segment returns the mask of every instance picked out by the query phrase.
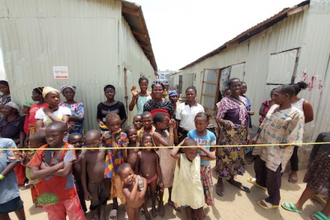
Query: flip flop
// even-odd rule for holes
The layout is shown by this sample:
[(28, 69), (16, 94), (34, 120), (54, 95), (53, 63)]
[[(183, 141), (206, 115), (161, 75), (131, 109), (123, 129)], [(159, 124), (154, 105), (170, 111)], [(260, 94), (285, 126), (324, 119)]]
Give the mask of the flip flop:
[(110, 212), (109, 219), (113, 220), (117, 220), (117, 209), (112, 209)]
[(294, 179), (290, 177), (288, 180), (288, 182), (293, 183), (297, 183), (298, 180), (296, 179)]
[(329, 218), (326, 216), (320, 211), (318, 211), (318, 212), (312, 215), (311, 218), (313, 220), (330, 220), (330, 218)]
[(297, 213), (301, 213), (303, 212), (302, 210), (298, 210), (292, 202), (285, 202), (281, 204), (281, 206), (284, 210)]
[(256, 178), (250, 177), (247, 179), (247, 183), (248, 182), (266, 191), (267, 189), (267, 188), (260, 185), (256, 182)]
[(220, 189), (222, 188), (217, 185), (216, 186), (216, 194), (221, 197), (224, 196), (223, 189), (224, 188)]
[(265, 199), (258, 201), (257, 203), (261, 208), (269, 210), (267, 209), (273, 209), (278, 208), (278, 205), (272, 205), (272, 204), (265, 201)]
[(232, 185), (245, 192), (250, 193), (250, 189), (247, 187), (242, 185), (244, 184), (241, 183), (236, 181), (232, 181), (228, 180), (228, 182)]

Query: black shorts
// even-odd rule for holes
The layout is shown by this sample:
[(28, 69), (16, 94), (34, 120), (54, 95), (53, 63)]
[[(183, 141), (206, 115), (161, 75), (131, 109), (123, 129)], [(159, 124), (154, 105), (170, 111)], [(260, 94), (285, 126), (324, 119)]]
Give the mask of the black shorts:
[(20, 197), (20, 196), (17, 197), (5, 203), (1, 204), (0, 205), (0, 213), (7, 213), (15, 211), (19, 209), (23, 206), (23, 202)]

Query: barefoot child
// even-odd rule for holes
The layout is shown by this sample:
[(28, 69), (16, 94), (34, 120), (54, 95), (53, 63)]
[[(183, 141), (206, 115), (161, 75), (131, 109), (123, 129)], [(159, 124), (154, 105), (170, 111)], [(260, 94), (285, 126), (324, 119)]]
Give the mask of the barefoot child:
[(108, 200), (110, 196), (110, 180), (104, 178), (105, 156), (107, 150), (98, 149), (101, 145), (101, 135), (100, 131), (96, 130), (91, 130), (86, 133), (86, 148), (96, 148), (94, 149), (89, 149), (82, 155), (81, 164), (81, 176), (82, 184), (84, 191), (84, 195), (86, 200), (91, 200), (90, 209), (93, 215), (94, 220), (105, 220), (105, 216), (104, 214), (106, 205)]
[[(84, 194), (84, 191), (82, 186), (81, 177), (81, 166), (82, 154), (82, 150), (80, 149), (75, 149), (75, 153), (77, 158), (77, 160), (73, 162), (73, 173), (75, 181), (75, 183), (80, 203), (84, 212), (86, 213), (87, 210), (86, 205)], [(75, 148), (82, 148), (83, 144), (83, 139), (82, 134), (75, 132), (76, 133), (71, 133), (68, 138), (68, 143), (70, 143)]]
[[(209, 124), (210, 116), (204, 112), (200, 112), (196, 114), (195, 119), (195, 125), (196, 129), (189, 131), (187, 135), (190, 138), (196, 141), (198, 145), (207, 150), (208, 151), (215, 151), (214, 147), (212, 150), (211, 145), (216, 145), (216, 138), (214, 134), (206, 129), (206, 128)], [(201, 160), (201, 180), (203, 185), (205, 202), (208, 206), (214, 206), (213, 193), (212, 171), (211, 168), (210, 161), (205, 161)], [(204, 155), (205, 154), (201, 151), (197, 151), (200, 155)]]
[(132, 147), (132, 149), (128, 149), (124, 151), (128, 152), (126, 153), (127, 157), (126, 161), (130, 164), (133, 170), (135, 170), (135, 167), (137, 159), (137, 154), (139, 151), (140, 144), (136, 141), (137, 139), (137, 131), (135, 127), (131, 125), (126, 128), (125, 132), (127, 135), (129, 140), (128, 147)]
[[(117, 197), (123, 199), (123, 196), (121, 192), (121, 188), (122, 188), (121, 184), (120, 177), (116, 175), (117, 170), (119, 166), (124, 163), (123, 153), (120, 147), (126, 146), (128, 141), (125, 133), (121, 131), (121, 120), (118, 114), (113, 113), (109, 113), (106, 117), (106, 125), (110, 131), (105, 132), (102, 136), (102, 144), (106, 147), (107, 151), (105, 161), (105, 165), (104, 178), (111, 179), (111, 198), (113, 198), (113, 206), (110, 212), (110, 219), (117, 219), (117, 215), (118, 205)], [(117, 149), (108, 149), (110, 148), (119, 148)]]
[(150, 134), (152, 135), (155, 130), (155, 127), (153, 125), (153, 118), (151, 113), (147, 111), (145, 113), (144, 111), (141, 117), (142, 121), (142, 125), (143, 127), (139, 130), (137, 134), (138, 136), (137, 141), (140, 142), (141, 142), (142, 136), (145, 134)]
[(139, 220), (139, 209), (144, 202), (144, 198), (146, 193), (147, 187), (147, 183), (146, 179), (140, 176), (136, 176), (133, 171), (130, 165), (131, 164), (126, 163), (121, 165), (120, 165), (117, 171), (117, 172), (124, 184), (122, 191), (125, 197), (126, 202), (125, 207), (126, 211), (128, 214), (128, 219), (131, 220)]
[[(86, 220), (85, 216), (80, 204), (74, 184), (74, 178), (71, 171), (73, 162), (76, 158), (73, 149), (72, 151), (73, 146), (63, 141), (63, 139), (67, 133), (67, 128), (66, 124), (60, 121), (54, 121), (46, 127), (45, 133), (47, 142), (48, 144), (41, 146), (40, 149), (46, 149), (44, 150), (37, 150), (29, 164), (31, 168), (31, 179), (41, 179), (36, 185), (37, 192), (38, 190), (37, 204), (43, 205), (43, 209), (47, 212), (49, 219), (66, 219), (67, 215), (69, 219), (82, 220)], [(47, 150), (47, 148), (55, 148), (59, 150)]]
[[(153, 118), (153, 122), (156, 128), (155, 132), (153, 133), (153, 137), (156, 146), (174, 146), (174, 137), (173, 133), (175, 129), (176, 124), (174, 120), (169, 121), (169, 120), (166, 114), (161, 112), (157, 112)], [(172, 186), (173, 182), (176, 160), (171, 157), (171, 148), (160, 148), (157, 152), (161, 162), (159, 162), (163, 179), (164, 188), (168, 188), (169, 196), (168, 200), (168, 204), (172, 206), (178, 212), (180, 209), (171, 199)], [(163, 216), (164, 214), (163, 200), (160, 198), (159, 209), (158, 211), (160, 216)], [(163, 193), (161, 192), (159, 196), (161, 198), (163, 198)], [(167, 129), (169, 125), (169, 133)]]
[[(136, 166), (136, 173), (140, 175), (145, 178), (146, 178), (148, 186), (150, 190), (152, 201), (152, 214), (154, 219), (157, 216), (156, 205), (155, 206), (156, 200), (156, 193), (155, 193), (157, 185), (157, 180), (159, 180), (159, 185), (162, 190), (163, 186), (162, 176), (159, 165), (159, 158), (156, 152), (151, 148), (147, 148), (154, 146), (153, 140), (151, 134), (145, 134), (142, 138), (142, 151), (138, 151), (138, 158)], [(147, 205), (147, 197), (144, 204), (145, 218), (148, 220), (152, 219), (148, 212)]]
[[(195, 211), (198, 220), (202, 220), (204, 217), (203, 211), (204, 199), (203, 192), (203, 188), (200, 175), (200, 161), (216, 160), (215, 156), (204, 148), (184, 148), (184, 154), (178, 154), (180, 148), (178, 147), (172, 150), (171, 155), (173, 158), (177, 159), (173, 186), (172, 197), (173, 201), (182, 206), (186, 207), (186, 215), (188, 220), (192, 220), (191, 214), (193, 209)], [(185, 138), (178, 146), (196, 146), (197, 144), (195, 141), (189, 138)], [(198, 152), (200, 149), (205, 155), (199, 155)]]
[(140, 130), (142, 127), (142, 115), (140, 114), (136, 115), (133, 117), (133, 125), (135, 126), (136, 130)]

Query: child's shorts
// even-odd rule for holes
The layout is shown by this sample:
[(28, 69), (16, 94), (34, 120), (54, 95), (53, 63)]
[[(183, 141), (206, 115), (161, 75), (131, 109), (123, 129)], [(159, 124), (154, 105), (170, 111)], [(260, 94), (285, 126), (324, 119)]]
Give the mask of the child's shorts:
[(106, 178), (101, 181), (102, 182), (92, 183), (88, 183), (88, 190), (92, 198), (91, 200), (91, 204), (90, 208), (91, 210), (95, 210), (99, 205), (105, 205), (110, 196), (110, 186), (111, 184), (110, 179), (106, 179)]
[(20, 196), (17, 197), (3, 204), (0, 204), (0, 213), (7, 213), (15, 211), (19, 209), (23, 206), (23, 202), (20, 197)]

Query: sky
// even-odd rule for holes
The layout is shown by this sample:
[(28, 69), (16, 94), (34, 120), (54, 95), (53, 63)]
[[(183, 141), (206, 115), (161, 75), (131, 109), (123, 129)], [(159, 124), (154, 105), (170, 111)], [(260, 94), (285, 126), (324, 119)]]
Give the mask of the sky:
[[(246, 30), (267, 19), (285, 8), (299, 4), (303, 0), (127, 0), (134, 2), (142, 7), (142, 9), (149, 33), (154, 54), (159, 70), (178, 70), (183, 67), (222, 45)], [(2, 53), (0, 53), (0, 72), (4, 69), (2, 61)]]
[(215, 49), (227, 42), (246, 30), (267, 19), (281, 11), (282, 9), (296, 5), (304, 0), (130, 0), (141, 6), (147, 26), (158, 68), (161, 70), (178, 70), (183, 67)]

